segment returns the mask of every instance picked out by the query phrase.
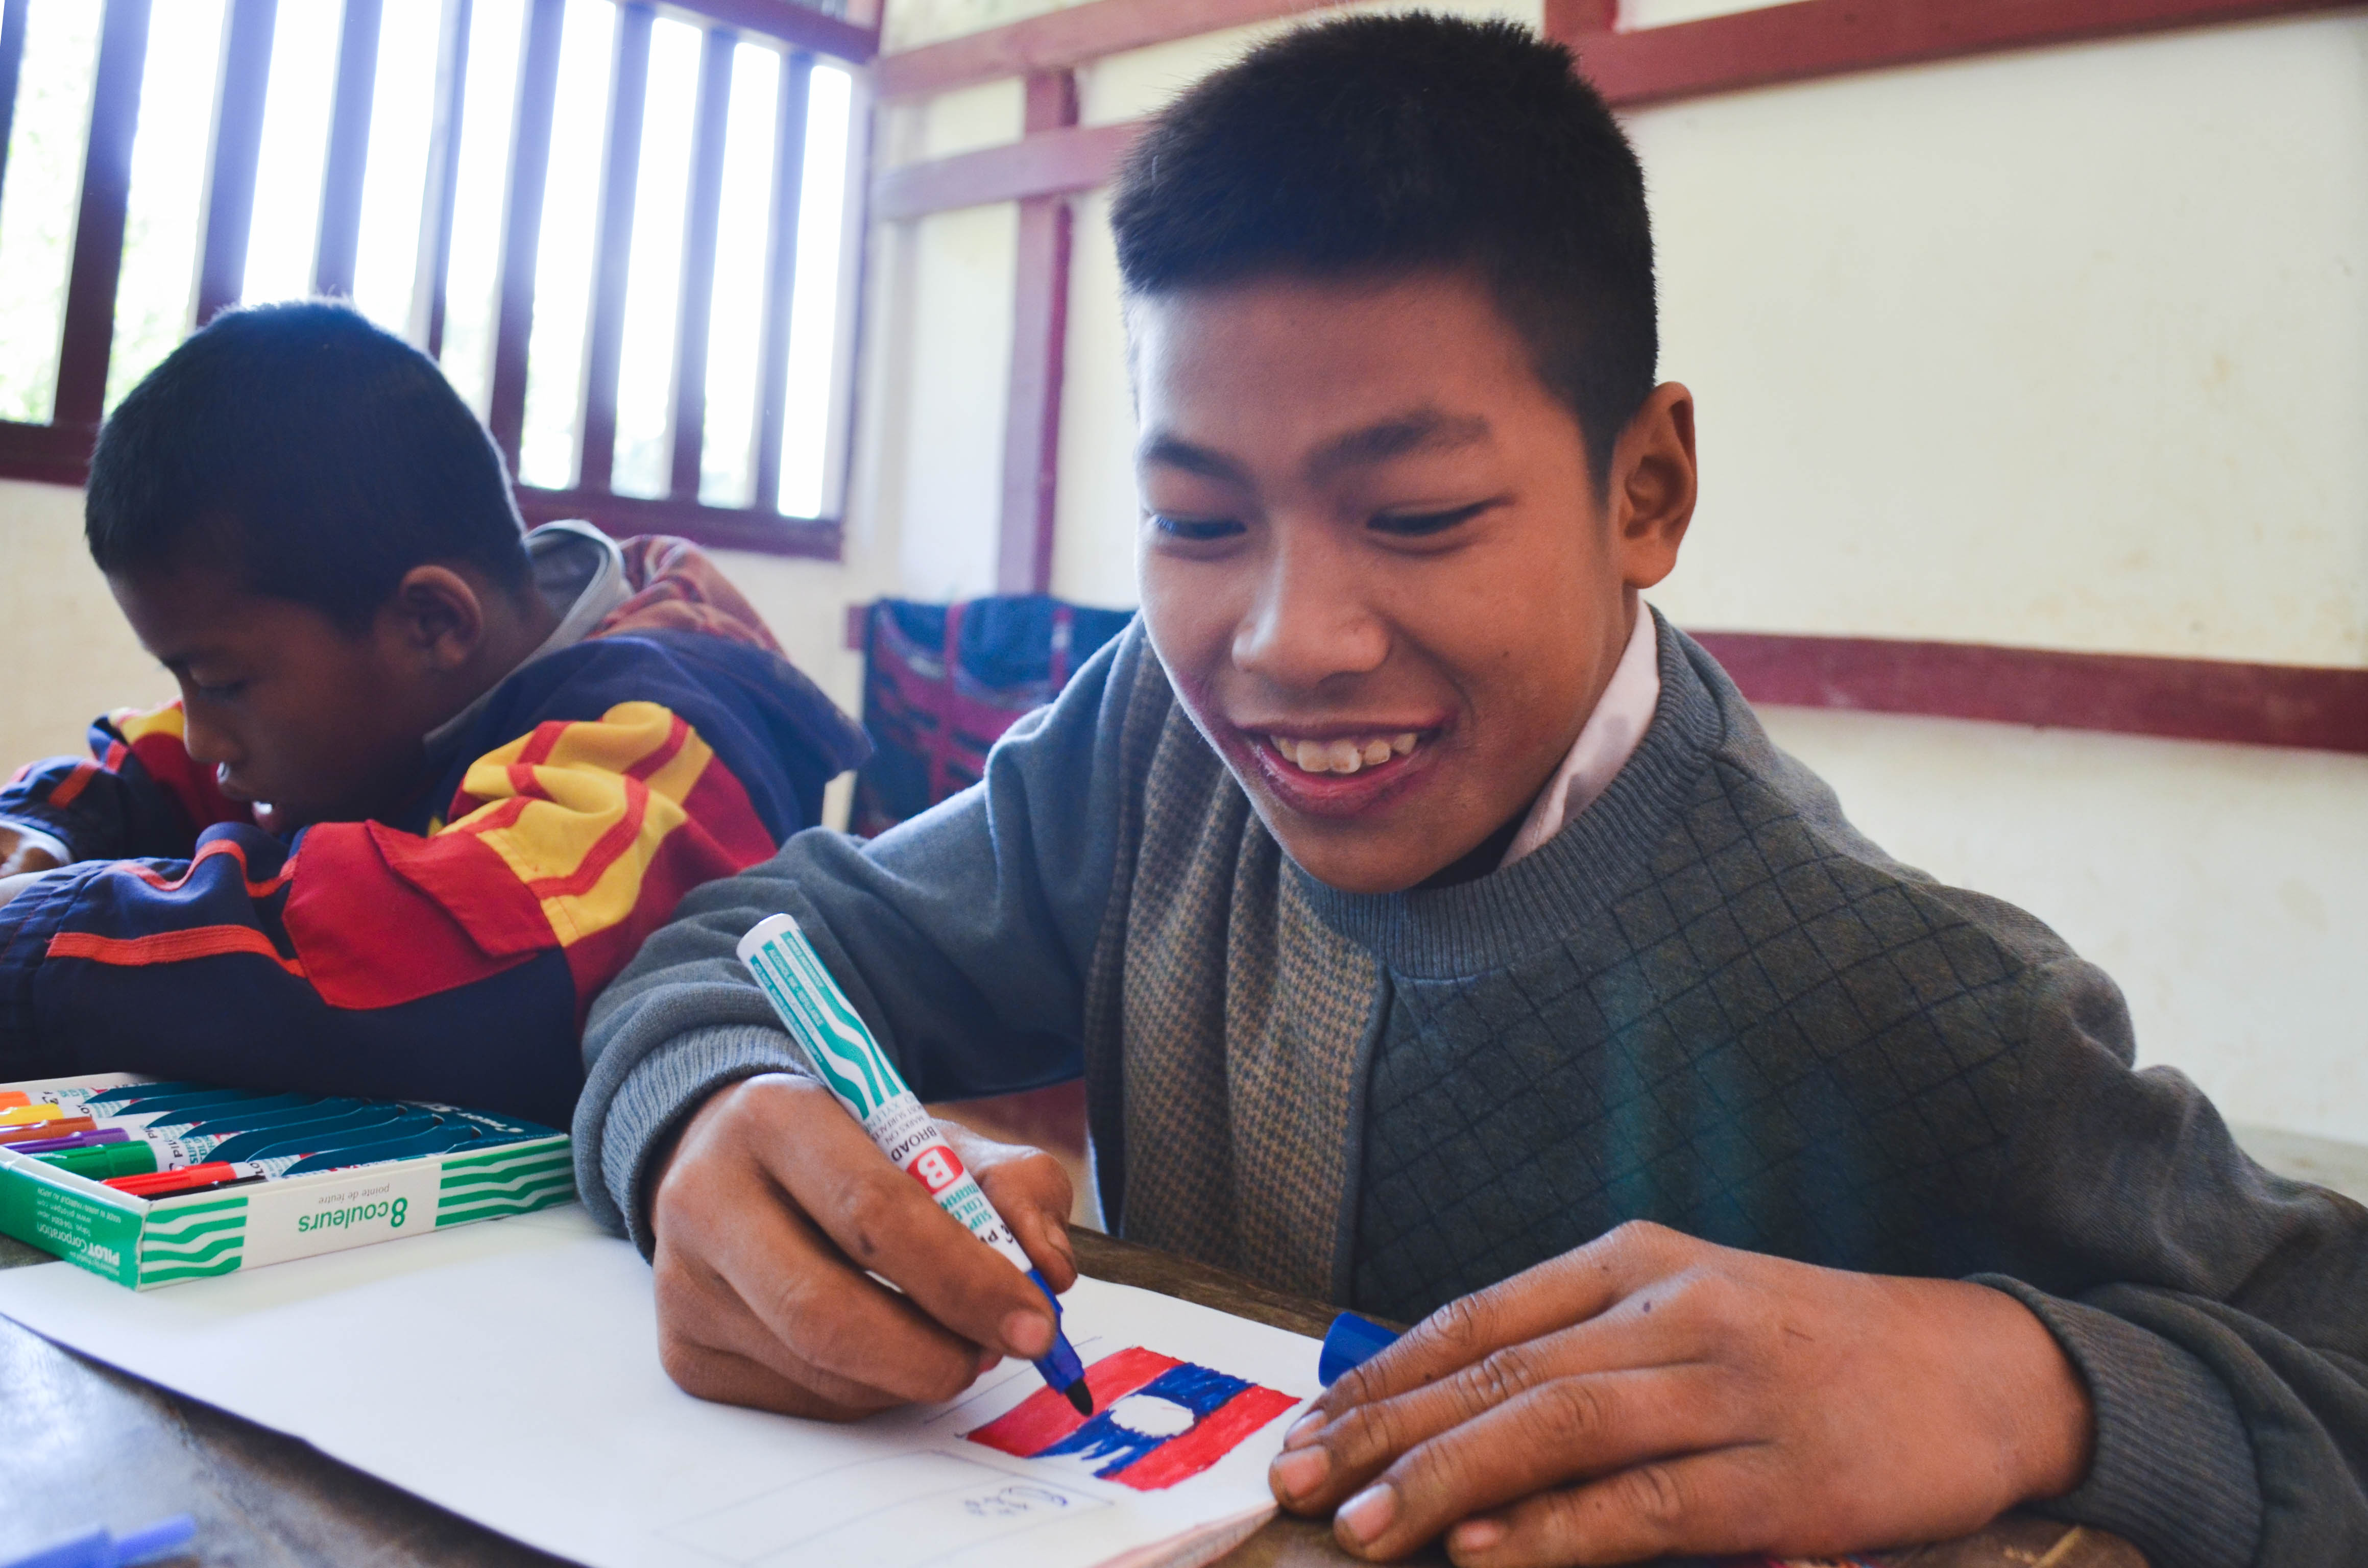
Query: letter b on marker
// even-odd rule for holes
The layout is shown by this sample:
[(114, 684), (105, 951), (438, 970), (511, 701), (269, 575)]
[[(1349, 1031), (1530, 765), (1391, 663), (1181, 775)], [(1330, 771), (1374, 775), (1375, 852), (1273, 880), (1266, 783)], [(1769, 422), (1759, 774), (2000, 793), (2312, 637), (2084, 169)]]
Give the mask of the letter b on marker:
[(961, 1178), (964, 1173), (963, 1166), (950, 1148), (939, 1146), (926, 1150), (914, 1160), (910, 1168), (933, 1198)]

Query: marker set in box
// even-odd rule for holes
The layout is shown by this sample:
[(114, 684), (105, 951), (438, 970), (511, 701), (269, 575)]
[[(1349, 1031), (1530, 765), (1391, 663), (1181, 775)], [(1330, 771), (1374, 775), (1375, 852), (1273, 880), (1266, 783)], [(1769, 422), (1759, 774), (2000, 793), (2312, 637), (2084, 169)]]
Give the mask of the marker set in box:
[(552, 1206), (575, 1196), (569, 1138), (549, 1127), (442, 1105), (240, 1090), (114, 1074), (0, 1085), (0, 1231), (137, 1290)]

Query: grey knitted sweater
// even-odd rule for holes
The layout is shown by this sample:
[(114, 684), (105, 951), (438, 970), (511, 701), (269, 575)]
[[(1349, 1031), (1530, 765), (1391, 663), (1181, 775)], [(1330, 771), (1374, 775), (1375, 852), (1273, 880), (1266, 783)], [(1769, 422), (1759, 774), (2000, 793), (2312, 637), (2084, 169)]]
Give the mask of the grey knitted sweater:
[(1292, 865), (1178, 705), (1138, 625), (995, 749), (985, 785), (868, 845), (820, 831), (799, 835), (770, 863), (695, 892), (592, 1011), (576, 1133), (580, 1187), (594, 1213), (646, 1246), (647, 1156), (686, 1113), (724, 1083), (803, 1064), (732, 953), (739, 935), (768, 913), (791, 912), (924, 1098), (1008, 1093), (1084, 1074), (1100, 1203), (1112, 1231), (1373, 1312), (1408, 1318), (1639, 1217), (1719, 1243), (1854, 1270), (1972, 1278), (2016, 1295), (2052, 1330), (2089, 1382), (2099, 1423), (2091, 1475), (2054, 1510), (2134, 1539), (2161, 1568), (2368, 1563), (2368, 1210), (2252, 1165), (2196, 1088), (2170, 1070), (2135, 1071), (2128, 1014), (2112, 982), (2021, 911), (1897, 865), (1853, 830), (1824, 784), (1775, 747), (1713, 660), (1663, 623), (1660, 704), (1643, 744), (1603, 795), (1545, 846), (1505, 869), (1452, 889), (1383, 896), (1343, 894)]

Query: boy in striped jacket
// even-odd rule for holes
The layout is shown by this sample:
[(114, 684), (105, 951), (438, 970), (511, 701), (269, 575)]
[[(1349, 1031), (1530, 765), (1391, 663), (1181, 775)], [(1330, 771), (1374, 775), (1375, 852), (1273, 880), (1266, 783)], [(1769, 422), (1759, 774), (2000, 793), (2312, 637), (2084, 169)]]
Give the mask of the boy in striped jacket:
[(865, 752), (860, 732), (785, 658), (756, 612), (698, 550), (677, 540), (612, 540), (577, 522), (524, 530), (492, 440), (430, 360), (340, 305), (301, 303), (237, 311), (194, 335), (127, 397), (100, 435), (85, 512), (89, 548), (137, 636), (179, 683), (180, 700), (149, 710), (118, 710), (92, 726), (90, 756), (32, 763), (0, 790), (0, 1080), (118, 1069), (283, 1089), (443, 1099), (564, 1124), (581, 1080), (577, 1042), (584, 1009), (690, 887), (766, 859), (787, 835), (818, 821), (823, 786)]

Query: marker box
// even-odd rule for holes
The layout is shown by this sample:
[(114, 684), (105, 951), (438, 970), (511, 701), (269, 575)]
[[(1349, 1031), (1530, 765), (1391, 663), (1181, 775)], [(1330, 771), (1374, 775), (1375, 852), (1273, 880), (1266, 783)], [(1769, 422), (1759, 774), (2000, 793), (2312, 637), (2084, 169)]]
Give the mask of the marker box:
[[(145, 1200), (0, 1144), (0, 1232), (133, 1289), (142, 1290), (426, 1233), (458, 1223), (518, 1214), (570, 1201), (575, 1196), (570, 1138), (563, 1131), (512, 1119), (442, 1106), (405, 1104), (401, 1112), (430, 1111), (476, 1126), (485, 1140), (449, 1153), (418, 1154)], [(12, 1090), (33, 1099), (151, 1082), (137, 1075), (120, 1074), (0, 1084), (0, 1104)]]

